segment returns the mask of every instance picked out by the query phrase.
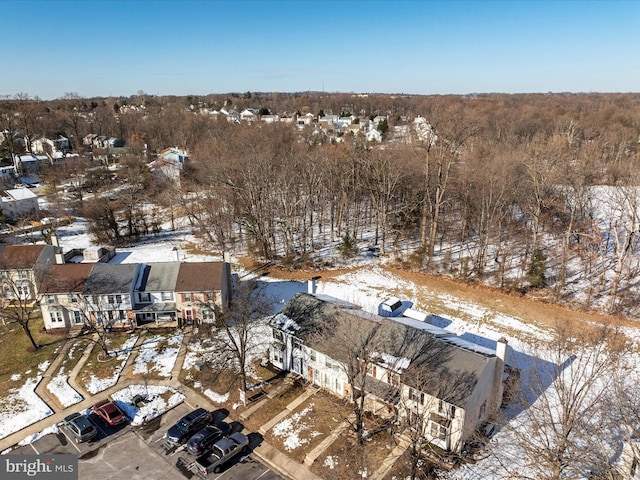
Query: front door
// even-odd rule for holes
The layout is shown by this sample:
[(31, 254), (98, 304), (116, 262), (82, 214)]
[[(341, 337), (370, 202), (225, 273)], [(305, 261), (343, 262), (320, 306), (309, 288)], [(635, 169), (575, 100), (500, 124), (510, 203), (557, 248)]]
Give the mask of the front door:
[(307, 379), (310, 384), (313, 384), (313, 368), (310, 366), (308, 366), (308, 379)]

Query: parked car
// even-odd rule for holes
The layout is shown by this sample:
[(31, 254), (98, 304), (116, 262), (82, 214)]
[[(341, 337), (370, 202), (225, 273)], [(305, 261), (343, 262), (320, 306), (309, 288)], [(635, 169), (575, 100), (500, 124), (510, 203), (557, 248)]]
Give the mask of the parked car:
[(203, 455), (196, 460), (195, 464), (197, 469), (202, 473), (206, 475), (212, 472), (216, 473), (220, 472), (224, 464), (234, 457), (242, 452), (246, 453), (248, 450), (249, 440), (247, 436), (240, 432), (237, 432), (222, 438), (213, 444), (210, 452)]
[(92, 411), (111, 426), (116, 426), (126, 422), (128, 418), (116, 404), (110, 400), (104, 400), (92, 406)]
[(218, 440), (224, 435), (220, 428), (211, 425), (207, 425), (190, 438), (187, 443), (187, 450), (194, 455), (201, 455), (213, 445)]
[(180, 419), (176, 424), (169, 429), (165, 435), (165, 438), (170, 442), (176, 444), (183, 444), (195, 433), (214, 420), (212, 416), (205, 408), (198, 408)]
[(63, 425), (71, 434), (76, 442), (79, 443), (88, 441), (94, 438), (98, 433), (95, 427), (86, 416), (80, 413), (74, 413), (64, 418)]

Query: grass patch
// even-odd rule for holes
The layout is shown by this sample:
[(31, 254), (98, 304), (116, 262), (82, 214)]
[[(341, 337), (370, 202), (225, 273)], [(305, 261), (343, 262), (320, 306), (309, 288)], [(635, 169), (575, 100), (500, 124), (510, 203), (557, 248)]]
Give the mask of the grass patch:
[[(93, 348), (91, 353), (81, 370), (78, 376), (83, 385), (87, 385), (92, 375), (100, 379), (104, 379), (112, 377), (115, 373), (117, 369), (121, 368), (124, 360), (118, 359), (118, 355), (110, 355), (109, 358), (105, 358), (103, 350), (100, 345), (96, 343)], [(120, 333), (114, 333), (109, 338), (109, 352), (121, 350), (125, 342), (131, 338), (132, 334)]]
[[(396, 460), (389, 472), (382, 480), (396, 480), (408, 478), (411, 478), (412, 468), (412, 456), (409, 450), (407, 450)], [(414, 478), (418, 478), (426, 480), (436, 479), (436, 466), (426, 458), (420, 458), (417, 464)]]
[(257, 431), (262, 425), (270, 420), (284, 409), (289, 403), (302, 394), (304, 389), (301, 383), (297, 382), (286, 386), (277, 394), (264, 405), (251, 415), (246, 422), (247, 426), (249, 426), (251, 430)]
[(42, 331), (43, 325), (43, 318), (37, 318), (31, 321), (31, 329), (34, 339), (41, 347), (35, 351), (31, 351), (32, 347), (26, 335), (20, 326), (16, 324), (0, 325), (0, 350), (2, 354), (0, 358), (0, 397), (6, 396), (12, 388), (20, 387), (25, 379), (14, 381), (10, 377), (15, 374), (24, 375), (28, 370), (30, 375), (35, 376), (39, 365), (46, 361), (53, 362), (66, 337), (66, 333), (54, 334), (47, 334)]
[(285, 443), (286, 437), (274, 435), (273, 429), (265, 434), (267, 441), (290, 457), (301, 463), (303, 462), (307, 454), (322, 442), (342, 421), (351, 411), (337, 398), (323, 391), (319, 391), (296, 408), (287, 418), (294, 418), (307, 410), (308, 413), (299, 419), (300, 423), (304, 424), (304, 428), (296, 429), (302, 445), (292, 449), (288, 449)]
[(318, 458), (311, 467), (311, 471), (325, 480), (338, 480), (356, 478), (364, 478), (363, 471), (369, 477), (376, 471), (395, 446), (390, 435), (387, 431), (378, 432), (367, 439), (364, 445), (360, 445), (352, 429), (347, 429)]
[(67, 374), (77, 365), (81, 358), (86, 348), (92, 341), (88, 338), (84, 337), (82, 338), (78, 338), (74, 340), (72, 345), (59, 366), (58, 371), (61, 370)]

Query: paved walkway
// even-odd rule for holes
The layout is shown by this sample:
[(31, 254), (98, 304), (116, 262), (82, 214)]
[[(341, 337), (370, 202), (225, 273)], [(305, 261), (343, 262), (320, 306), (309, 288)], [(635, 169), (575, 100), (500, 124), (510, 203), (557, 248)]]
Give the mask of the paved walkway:
[[(42, 431), (46, 428), (62, 421), (68, 414), (90, 408), (98, 400), (108, 397), (112, 394), (130, 385), (140, 384), (140, 380), (131, 378), (131, 369), (141, 345), (145, 341), (147, 330), (142, 330), (136, 343), (125, 363), (116, 384), (100, 392), (94, 396), (89, 393), (79, 384), (77, 376), (89, 357), (96, 342), (90, 342), (79, 361), (69, 373), (69, 384), (84, 397), (82, 401), (65, 409), (47, 393), (46, 386), (51, 377), (55, 375), (73, 343), (74, 338), (67, 341), (44, 374), (42, 380), (36, 388), (36, 393), (52, 408), (53, 414), (22, 429), (0, 440), (0, 452), (10, 448), (21, 441)], [(264, 440), (252, 452), (279, 474), (292, 480), (321, 480), (306, 467), (290, 458)], [(209, 399), (179, 382), (179, 376), (187, 351), (187, 347), (191, 332), (188, 326), (184, 331), (184, 338), (169, 379), (151, 379), (144, 381), (150, 385), (160, 385), (174, 388), (185, 396), (185, 403), (194, 408), (203, 407), (213, 410), (217, 408)], [(289, 404), (283, 412), (275, 417), (283, 418), (310, 396), (317, 392), (317, 389), (311, 388)], [(267, 423), (272, 426), (278, 422), (273, 419)]]
[(405, 435), (400, 435), (398, 439), (399, 440), (397, 445), (383, 461), (381, 465), (371, 476), (371, 480), (382, 480), (391, 470), (396, 461), (401, 457), (411, 444), (410, 438)]

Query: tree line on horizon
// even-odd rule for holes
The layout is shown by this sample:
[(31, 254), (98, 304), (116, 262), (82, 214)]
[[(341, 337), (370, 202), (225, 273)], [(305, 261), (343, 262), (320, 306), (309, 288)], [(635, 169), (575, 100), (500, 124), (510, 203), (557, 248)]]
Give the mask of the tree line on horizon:
[[(208, 249), (216, 251), (250, 250), (257, 258), (280, 261), (292, 268), (333, 266), (335, 262), (320, 253), (331, 246), (345, 258), (367, 251), (392, 258), (402, 267), (486, 282), (508, 290), (543, 289), (557, 300), (627, 314), (635, 304), (634, 277), (639, 273), (638, 242), (640, 94), (560, 94), (445, 96), (412, 96), (329, 94), (252, 94), (197, 97), (154, 97), (141, 94), (130, 98), (84, 99), (75, 96), (50, 102), (19, 98), (0, 102), (1, 130), (32, 134), (62, 131), (75, 141), (75, 149), (82, 150), (78, 140), (88, 133), (125, 138), (129, 151), (120, 161), (118, 199), (96, 194), (74, 203), (75, 214), (86, 217), (98, 241), (119, 244), (158, 230), (167, 219), (185, 215)], [(367, 144), (361, 137), (345, 135), (340, 142), (283, 124), (238, 124), (196, 113), (203, 104), (209, 108), (263, 108), (275, 113), (349, 112), (364, 117), (377, 114), (389, 116), (390, 136), (380, 145)], [(150, 176), (144, 151), (156, 152), (169, 145), (187, 149), (190, 155), (179, 184), (163, 183)], [(404, 137), (393, 140), (393, 127), (410, 123), (419, 114), (432, 125), (432, 138)], [(44, 171), (57, 184), (73, 173), (86, 170), (87, 160), (67, 160)], [(95, 193), (113, 186), (95, 179)], [(144, 105), (144, 109), (121, 112), (123, 105)], [(573, 285), (578, 282), (588, 287), (578, 296)], [(4, 145), (4, 156), (19, 147)]]

